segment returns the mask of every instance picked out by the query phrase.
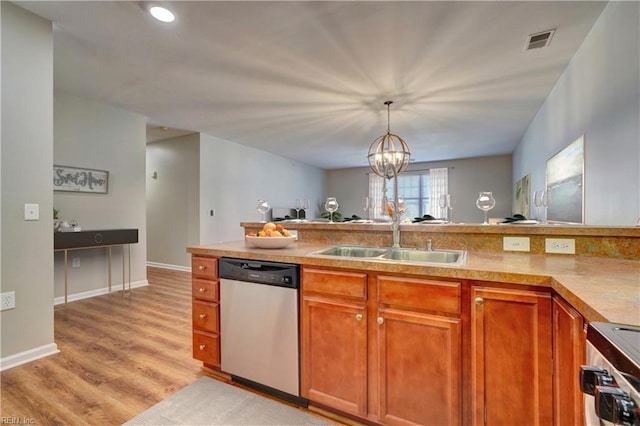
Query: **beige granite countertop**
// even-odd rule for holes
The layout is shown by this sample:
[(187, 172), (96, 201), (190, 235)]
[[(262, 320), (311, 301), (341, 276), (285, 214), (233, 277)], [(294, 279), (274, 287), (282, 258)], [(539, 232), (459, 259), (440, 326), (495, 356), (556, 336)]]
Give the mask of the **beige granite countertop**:
[(465, 266), (433, 266), (383, 261), (318, 257), (308, 254), (329, 247), (325, 244), (298, 241), (284, 249), (260, 249), (251, 247), (242, 240), (209, 245), (188, 247), (187, 251), (192, 254), (236, 257), (340, 268), (346, 268), (384, 272), (434, 276), (547, 287), (551, 288), (571, 304), (589, 321), (603, 321), (640, 326), (640, 260), (631, 260), (581, 256), (527, 254), (521, 253), (491, 253), (468, 251)]

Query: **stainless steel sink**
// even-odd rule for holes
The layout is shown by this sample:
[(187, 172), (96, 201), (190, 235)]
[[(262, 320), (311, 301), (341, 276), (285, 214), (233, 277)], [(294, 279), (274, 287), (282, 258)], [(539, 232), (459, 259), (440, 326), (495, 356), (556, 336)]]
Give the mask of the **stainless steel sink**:
[(338, 246), (312, 253), (316, 255), (332, 256), (345, 257), (370, 258), (377, 257), (387, 252), (389, 250), (385, 248), (372, 247), (354, 246)]
[(463, 265), (466, 261), (466, 252), (459, 250), (421, 250), (410, 248), (389, 248), (375, 247), (353, 246), (335, 246), (330, 248), (311, 253), (310, 256), (322, 256), (348, 258), (357, 258), (363, 260), (394, 261), (399, 262), (429, 264), (444, 264), (456, 266)]
[(397, 249), (390, 249), (380, 257), (384, 259), (403, 261), (414, 262), (457, 264), (464, 261), (464, 252), (455, 250), (433, 250), (429, 251), (403, 248)]

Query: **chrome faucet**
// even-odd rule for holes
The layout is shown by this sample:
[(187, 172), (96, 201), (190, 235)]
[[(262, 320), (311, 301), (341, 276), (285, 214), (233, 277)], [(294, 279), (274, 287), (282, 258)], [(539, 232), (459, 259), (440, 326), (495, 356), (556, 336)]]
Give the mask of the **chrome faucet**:
[(392, 223), (393, 243), (392, 248), (400, 248), (400, 213), (398, 203), (399, 198), (398, 193), (398, 184), (397, 173), (394, 173), (394, 193), (393, 212)]
[(426, 246), (426, 250), (428, 251), (432, 251), (432, 241), (431, 239), (427, 239)]
[(397, 205), (397, 202), (394, 203), (394, 208), (392, 221), (393, 243), (392, 248), (400, 248), (400, 220), (399, 216), (400, 216)]

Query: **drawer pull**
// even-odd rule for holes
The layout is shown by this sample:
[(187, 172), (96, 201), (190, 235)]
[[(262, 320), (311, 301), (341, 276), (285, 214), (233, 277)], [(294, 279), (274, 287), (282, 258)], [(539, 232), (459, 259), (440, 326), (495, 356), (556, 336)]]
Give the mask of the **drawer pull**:
[(204, 265), (199, 265), (198, 268), (199, 271), (204, 271), (206, 268), (206, 266)]
[(362, 321), (363, 317), (363, 315), (361, 314), (356, 314), (356, 316), (355, 317), (357, 321)]
[(205, 292), (205, 288), (201, 287), (200, 286), (199, 291), (200, 293), (204, 293)]
[(204, 350), (206, 348), (206, 344), (201, 344), (200, 346), (199, 344), (199, 349), (202, 350)]
[(378, 317), (377, 319), (377, 323), (380, 324), (380, 325), (384, 323), (384, 318), (382, 317)]
[(479, 297), (476, 297), (474, 300), (475, 304), (479, 306), (483, 305), (483, 298)]
[(201, 314), (200, 313), (199, 318), (202, 319), (206, 318), (207, 315), (205, 314)]

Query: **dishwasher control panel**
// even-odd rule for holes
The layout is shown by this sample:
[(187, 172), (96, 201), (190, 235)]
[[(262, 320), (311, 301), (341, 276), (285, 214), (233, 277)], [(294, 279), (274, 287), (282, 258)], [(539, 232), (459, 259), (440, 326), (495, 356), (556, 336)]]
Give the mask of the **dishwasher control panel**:
[(300, 279), (299, 265), (295, 264), (261, 261), (223, 257), (219, 263), (219, 276), (221, 278), (279, 286), (293, 288), (298, 288)]

